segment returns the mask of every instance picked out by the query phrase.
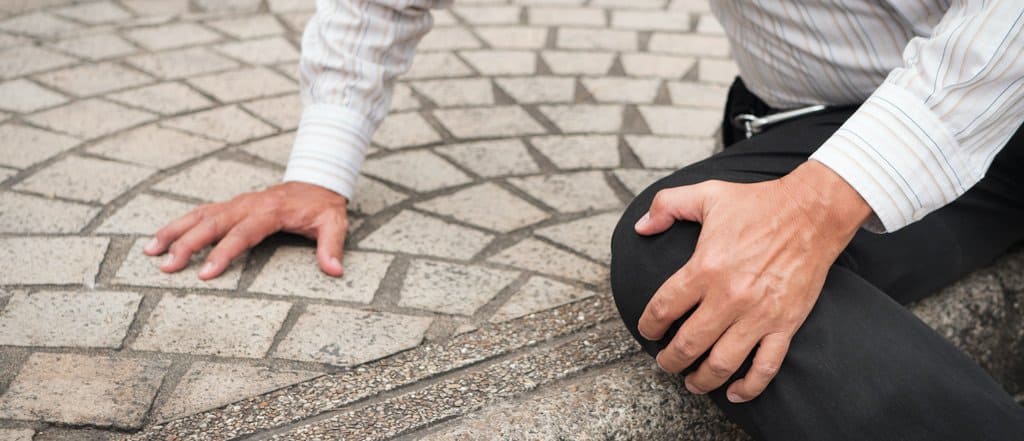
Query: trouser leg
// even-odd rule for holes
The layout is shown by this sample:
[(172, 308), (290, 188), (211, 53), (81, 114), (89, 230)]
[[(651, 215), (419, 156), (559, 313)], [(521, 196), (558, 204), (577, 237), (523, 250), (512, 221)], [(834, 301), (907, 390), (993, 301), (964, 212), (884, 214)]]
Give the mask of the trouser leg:
[[(998, 157), (986, 180), (954, 204), (899, 232), (885, 236), (861, 232), (831, 271), (817, 304), (796, 336), (777, 377), (760, 397), (749, 403), (736, 405), (726, 402), (722, 388), (710, 395), (726, 414), (757, 438), (786, 440), (801, 439), (1019, 439), (1024, 430), (1024, 411), (976, 364), (893, 300), (912, 301), (987, 263), (1021, 237), (1024, 217), (1021, 213), (1019, 179), (1024, 170), (1020, 163), (1020, 140)], [(646, 211), (657, 190), (714, 179), (753, 183), (782, 176), (797, 166), (843, 122), (849, 113), (834, 112), (794, 122), (737, 144), (714, 157), (676, 172), (643, 191), (626, 211), (613, 237), (612, 285), (617, 304), (627, 326), (648, 353), (655, 354), (669, 339), (647, 343), (635, 330), (640, 314), (658, 286), (690, 258), (699, 232), (699, 225), (682, 221), (656, 237), (640, 237), (633, 232), (632, 225)]]

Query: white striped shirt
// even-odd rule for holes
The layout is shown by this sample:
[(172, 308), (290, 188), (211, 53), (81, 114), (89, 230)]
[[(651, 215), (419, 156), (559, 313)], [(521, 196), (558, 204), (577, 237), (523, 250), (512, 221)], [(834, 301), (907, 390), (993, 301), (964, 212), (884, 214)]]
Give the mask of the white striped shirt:
[[(712, 0), (712, 9), (729, 36), (741, 76), (749, 88), (773, 107), (786, 108), (815, 104), (842, 105), (865, 103), (812, 157), (836, 171), (864, 197), (876, 215), (876, 229), (893, 231), (911, 223), (958, 197), (981, 179), (992, 160), (1024, 120), (1024, 0), (811, 0), (789, 1), (751, 0)], [(448, 5), (445, 1), (415, 0), (365, 1), (319, 0), (318, 11), (307, 27), (303, 41), (302, 80), (306, 105), (285, 179), (315, 183), (350, 197), (364, 151), (375, 128), (386, 113), (393, 78), (407, 68), (417, 41), (430, 27), (428, 8)]]

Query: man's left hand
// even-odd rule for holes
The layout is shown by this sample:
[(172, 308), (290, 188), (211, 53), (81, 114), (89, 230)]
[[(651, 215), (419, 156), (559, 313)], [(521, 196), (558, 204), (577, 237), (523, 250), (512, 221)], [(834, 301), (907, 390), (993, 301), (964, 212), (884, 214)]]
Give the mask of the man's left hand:
[(702, 223), (698, 244), (690, 260), (658, 289), (639, 320), (639, 333), (649, 340), (660, 340), (675, 321), (693, 309), (667, 347), (658, 354), (657, 361), (663, 370), (677, 374), (707, 352), (707, 359), (685, 378), (686, 388), (699, 395), (723, 386), (756, 347), (751, 369), (727, 388), (727, 398), (733, 402), (747, 402), (762, 393), (780, 368), (794, 334), (808, 316), (821, 291), (830, 266), (872, 211), (858, 193), (838, 175), (817, 161), (808, 161), (781, 179), (752, 184), (738, 184), (714, 181), (662, 190), (655, 197), (649, 211), (636, 225), (636, 232), (644, 236), (661, 233), (680, 220)]

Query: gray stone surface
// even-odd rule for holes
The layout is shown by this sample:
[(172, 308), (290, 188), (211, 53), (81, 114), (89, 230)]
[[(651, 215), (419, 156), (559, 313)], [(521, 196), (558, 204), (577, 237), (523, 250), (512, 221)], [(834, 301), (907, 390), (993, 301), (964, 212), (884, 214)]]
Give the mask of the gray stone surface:
[(495, 140), (473, 142), (450, 145), (438, 148), (437, 152), (479, 175), (486, 177), (493, 177), (535, 173), (540, 170), (521, 140)]
[(50, 196), (55, 196), (87, 202), (108, 203), (152, 175), (155, 171), (148, 167), (79, 156), (68, 156), (38, 171), (16, 185), (14, 189)]
[(718, 141), (712, 138), (661, 137), (636, 135), (625, 137), (627, 144), (643, 165), (649, 168), (656, 168), (677, 169), (710, 156)]
[(230, 363), (195, 362), (184, 375), (175, 388), (171, 399), (164, 403), (156, 413), (158, 420), (165, 421), (219, 407), (248, 397), (265, 393), (296, 383), (314, 378), (321, 375), (317, 372), (274, 369), (262, 366), (241, 365)]
[(9, 233), (74, 233), (79, 231), (100, 212), (99, 208), (83, 204), (68, 202), (7, 191), (0, 194), (0, 232)]
[(471, 258), (482, 250), (493, 239), (492, 235), (468, 228), (448, 223), (436, 218), (406, 210), (400, 213), (362, 240), (358, 245), (363, 248), (466, 260)]
[(84, 285), (89, 287), (93, 286), (110, 239), (97, 237), (30, 237), (0, 237), (0, 285), (31, 284)]
[(107, 234), (126, 234), (153, 235), (169, 221), (184, 215), (194, 207), (194, 205), (162, 197), (145, 194), (140, 194), (130, 200), (122, 207), (115, 212), (96, 228), (96, 233)]
[(309, 307), (278, 347), (273, 356), (283, 358), (348, 366), (358, 364), (377, 359), (414, 347), (419, 343), (431, 322), (430, 318), (366, 311), (347, 308), (317, 305)]
[(463, 189), (449, 195), (441, 196), (416, 204), (417, 208), (437, 214), (450, 216), (461, 221), (483, 228), (505, 233), (545, 220), (549, 217), (547, 213), (491, 182)]
[(31, 429), (13, 428), (6, 428), (4, 429), (0, 429), (0, 441), (32, 441), (35, 432)]
[(560, 169), (614, 168), (620, 166), (620, 157), (617, 137), (609, 135), (574, 135), (572, 136), (555, 136), (535, 137), (530, 139), (530, 143)]
[(192, 295), (182, 296), (166, 294), (153, 311), (131, 347), (136, 350), (172, 352), (232, 357), (261, 358), (270, 347), (273, 338), (291, 307), (288, 302)]
[(470, 178), (464, 173), (434, 154), (426, 151), (412, 151), (394, 154), (381, 158), (371, 158), (364, 163), (363, 172), (371, 176), (400, 185), (409, 189), (421, 192), (428, 192), (471, 182)]
[(211, 158), (195, 165), (154, 185), (153, 189), (187, 196), (206, 201), (223, 201), (242, 193), (260, 190), (280, 182), (281, 173), (272, 169), (241, 163), (236, 161)]
[(459, 138), (471, 138), (524, 135), (543, 133), (544, 128), (519, 106), (496, 106), (494, 107), (458, 109), (442, 109), (433, 113), (449, 132)]
[(0, 109), (21, 113), (26, 113), (66, 103), (68, 99), (61, 94), (24, 79), (0, 83)]
[(212, 105), (212, 101), (185, 85), (174, 82), (165, 82), (116, 93), (107, 96), (107, 98), (120, 103), (144, 108), (151, 111), (165, 115), (169, 115), (206, 108)]
[(128, 429), (140, 427), (161, 382), (168, 363), (162, 361), (88, 355), (37, 353), (29, 358), (9, 388), (0, 398), (0, 417), (27, 420), (40, 420), (68, 424)]
[(37, 125), (85, 139), (92, 139), (115, 132), (119, 130), (154, 120), (156, 116), (148, 112), (129, 108), (110, 102), (97, 99), (76, 101), (69, 104), (34, 114), (25, 119)]
[(236, 258), (220, 277), (211, 280), (203, 281), (198, 278), (199, 268), (210, 249), (209, 247), (192, 256), (187, 267), (177, 273), (169, 274), (163, 272), (158, 268), (165, 256), (149, 256), (143, 253), (143, 247), (152, 239), (148, 238), (138, 238), (134, 242), (113, 278), (112, 283), (117, 284), (167, 288), (236, 289), (242, 268), (246, 259), (245, 255)]
[(594, 284), (607, 280), (608, 270), (606, 266), (597, 264), (555, 247), (542, 241), (532, 238), (528, 238), (487, 259), (488, 261), (507, 265)]
[(529, 177), (509, 179), (509, 182), (557, 211), (570, 213), (583, 211), (616, 208), (621, 205), (601, 173), (592, 171), (579, 172), (554, 175), (541, 175)]
[(489, 319), (493, 322), (502, 322), (545, 310), (592, 296), (594, 292), (542, 277), (536, 276), (530, 279), (514, 293), (510, 299)]
[(612, 233), (620, 217), (619, 212), (612, 212), (582, 218), (567, 222), (538, 229), (535, 234), (555, 242), (601, 262), (610, 263), (611, 252), (610, 247)]
[(138, 293), (97, 291), (90, 292), (45, 291), (32, 294), (20, 293), (13, 295), (0, 315), (0, 345), (60, 347), (95, 347), (116, 348), (120, 347), (142, 298)]
[(343, 257), (344, 276), (337, 278), (329, 276), (321, 271), (316, 261), (316, 251), (313, 247), (287, 246), (278, 248), (248, 289), (250, 291), (286, 296), (293, 296), (363, 303), (369, 303), (372, 299), (394, 258), (386, 254), (358, 251), (347, 251)]
[(21, 125), (8, 124), (0, 125), (0, 138), (4, 139), (4, 143), (0, 143), (0, 164), (21, 168), (28, 167), (78, 145), (80, 141), (72, 137)]
[(472, 315), (518, 277), (518, 272), (419, 259), (412, 262), (405, 277), (398, 305), (450, 314)]
[(87, 151), (97, 155), (159, 169), (171, 168), (184, 162), (212, 152), (224, 145), (223, 143), (205, 139), (175, 130), (163, 128), (156, 125), (148, 125), (143, 127), (118, 134), (90, 146)]

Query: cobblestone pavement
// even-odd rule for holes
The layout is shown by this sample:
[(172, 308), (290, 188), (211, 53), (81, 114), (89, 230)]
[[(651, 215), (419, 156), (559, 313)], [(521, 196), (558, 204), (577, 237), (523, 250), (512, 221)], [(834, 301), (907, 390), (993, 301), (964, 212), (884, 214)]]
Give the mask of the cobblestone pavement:
[(195, 265), (176, 275), (162, 274), (140, 248), (161, 224), (194, 206), (279, 182), (301, 110), (296, 79), (299, 37), (314, 0), (1, 0), (0, 5), (0, 440), (88, 439), (381, 438), (404, 435), (635, 353), (635, 347), (616, 322), (607, 287), (610, 231), (630, 196), (660, 175), (712, 153), (727, 82), (736, 74), (726, 41), (703, 0), (459, 0), (454, 8), (435, 13), (436, 28), (422, 42), (413, 66), (396, 87), (393, 111), (375, 136), (353, 204), (343, 279), (329, 279), (316, 268), (312, 243), (292, 236), (274, 236), (212, 282), (198, 281)]

